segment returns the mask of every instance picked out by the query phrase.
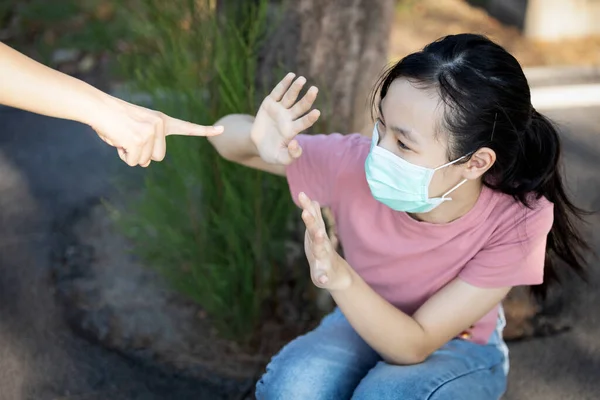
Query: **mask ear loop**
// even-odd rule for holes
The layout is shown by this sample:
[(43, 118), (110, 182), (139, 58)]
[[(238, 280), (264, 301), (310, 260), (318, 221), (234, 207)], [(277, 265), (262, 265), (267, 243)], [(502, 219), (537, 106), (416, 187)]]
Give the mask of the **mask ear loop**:
[[(451, 161), (434, 169), (434, 171), (441, 169), (456, 163), (457, 162), (465, 158), (470, 156), (476, 152), (474, 151), (471, 152), (453, 161)], [(495, 113), (495, 117), (493, 127), (492, 129), (490, 141), (493, 142), (493, 138), (494, 136), (497, 119), (497, 113)]]
[[(459, 183), (444, 194), (440, 197), (444, 200), (451, 200), (451, 198), (447, 198), (446, 195), (447, 196), (468, 181), (469, 180), (465, 179)], [(469, 153), (471, 154), (466, 155), (446, 164), (439, 167), (434, 170), (437, 170), (453, 164), (466, 157), (473, 154), (474, 153)], [(495, 129), (497, 121), (497, 111), (495, 114), (494, 122), (491, 135), (490, 142), (493, 142), (494, 132), (495, 134)]]
[[(452, 188), (444, 194), (441, 197), (442, 200), (453, 200), (450, 198), (445, 197), (448, 195), (458, 188), (466, 182), (469, 180), (465, 179), (459, 183)], [(467, 157), (472, 154), (468, 154), (466, 155), (461, 157), (455, 160), (441, 166), (434, 169), (434, 171), (441, 169), (456, 163), (457, 162)]]
[(445, 164), (433, 169), (433, 171), (436, 171), (454, 164), (463, 159), (467, 157), (473, 153), (471, 153), (466, 155), (465, 155), (455, 160), (449, 162)]
[(440, 197), (444, 200), (453, 200), (450, 198), (445, 197), (447, 196), (457, 189), (469, 180), (467, 179), (465, 179), (459, 183), (452, 188)]

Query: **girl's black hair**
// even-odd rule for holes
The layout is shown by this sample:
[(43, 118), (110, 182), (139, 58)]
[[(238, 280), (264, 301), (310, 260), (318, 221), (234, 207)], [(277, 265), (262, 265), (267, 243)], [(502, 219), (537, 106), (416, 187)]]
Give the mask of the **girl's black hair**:
[(560, 169), (561, 144), (557, 130), (549, 119), (537, 112), (532, 105), (528, 82), (518, 61), (502, 47), (483, 36), (474, 34), (449, 35), (426, 46), (423, 50), (406, 56), (386, 71), (380, 79), (372, 95), (372, 110), (385, 97), (393, 81), (403, 77), (419, 87), (437, 90), (445, 106), (442, 127), (449, 135), (448, 160), (453, 160), (486, 146), (496, 152), (496, 161), (484, 176), (484, 185), (511, 196), (530, 208), (532, 196), (537, 199), (543, 196), (554, 204), (554, 223), (547, 239), (544, 284), (531, 287), (533, 294), (543, 298), (550, 284), (559, 280), (557, 261), (563, 263), (584, 278), (585, 252), (591, 249), (578, 228), (578, 223), (587, 212), (574, 205), (566, 193)]

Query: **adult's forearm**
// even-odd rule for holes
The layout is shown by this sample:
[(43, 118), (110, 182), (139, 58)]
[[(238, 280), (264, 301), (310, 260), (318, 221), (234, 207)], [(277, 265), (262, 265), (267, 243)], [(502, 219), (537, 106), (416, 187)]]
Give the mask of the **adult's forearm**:
[(0, 103), (13, 107), (44, 115), (76, 121), (92, 125), (103, 109), (105, 99), (110, 97), (101, 91), (84, 82), (43, 65), (29, 58), (0, 42)]

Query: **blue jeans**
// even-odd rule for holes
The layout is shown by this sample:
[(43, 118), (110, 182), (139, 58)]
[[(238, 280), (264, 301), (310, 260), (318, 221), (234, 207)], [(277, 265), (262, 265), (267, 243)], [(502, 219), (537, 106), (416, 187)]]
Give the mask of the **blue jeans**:
[(486, 346), (459, 339), (452, 340), (435, 352), (424, 363), (402, 366), (388, 364), (356, 333), (339, 309), (332, 313), (326, 316), (315, 330), (297, 338), (285, 346), (270, 362), (265, 373), (256, 385), (256, 399), (261, 400), (343, 400), (347, 399), (374, 400), (495, 400), (500, 398), (505, 391), (508, 371), (508, 351), (501, 337), (504, 320), (501, 312), (497, 329)]

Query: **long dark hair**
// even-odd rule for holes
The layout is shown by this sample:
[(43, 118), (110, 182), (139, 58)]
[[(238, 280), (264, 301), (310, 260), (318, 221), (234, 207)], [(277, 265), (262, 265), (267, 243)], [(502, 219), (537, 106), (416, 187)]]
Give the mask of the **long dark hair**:
[(425, 89), (436, 89), (445, 105), (442, 127), (449, 135), (448, 160), (453, 160), (483, 147), (491, 148), (497, 155), (496, 161), (483, 177), (484, 184), (492, 189), (511, 195), (526, 206), (531, 207), (532, 196), (537, 199), (543, 196), (554, 204), (554, 223), (547, 239), (544, 284), (531, 287), (532, 292), (539, 297), (545, 297), (549, 285), (560, 280), (557, 262), (561, 262), (584, 278), (585, 252), (591, 250), (577, 227), (587, 213), (573, 204), (566, 192), (560, 170), (561, 144), (557, 130), (551, 121), (536, 111), (531, 104), (530, 91), (526, 78), (518, 61), (503, 48), (484, 36), (471, 34), (448, 35), (428, 45), (421, 51), (408, 55), (386, 71), (380, 79), (372, 95), (372, 110), (385, 97), (390, 86), (395, 79), (404, 78)]

